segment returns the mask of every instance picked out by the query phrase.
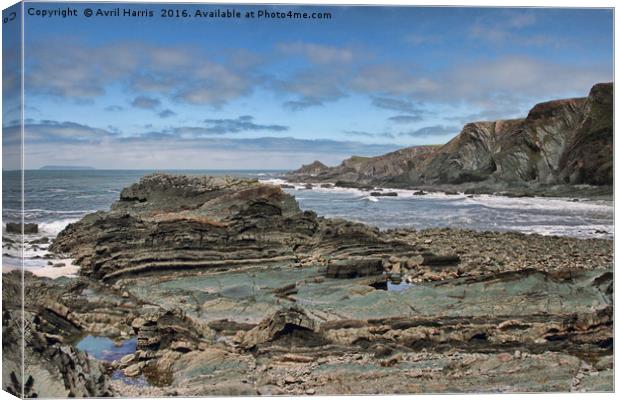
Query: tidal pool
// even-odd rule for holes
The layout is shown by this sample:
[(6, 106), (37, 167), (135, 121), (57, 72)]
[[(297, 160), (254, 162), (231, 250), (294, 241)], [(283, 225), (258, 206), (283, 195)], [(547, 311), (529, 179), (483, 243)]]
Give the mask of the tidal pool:
[(106, 337), (87, 335), (78, 341), (76, 346), (78, 349), (86, 352), (93, 357), (100, 360), (111, 362), (119, 359), (128, 354), (132, 354), (136, 351), (137, 339), (133, 338), (117, 343)]
[(409, 283), (403, 281), (403, 282), (397, 284), (392, 282), (388, 280), (387, 283), (387, 290), (389, 291), (398, 292), (413, 288), (417, 285)]
[(117, 370), (112, 373), (111, 378), (113, 380), (118, 380), (128, 385), (139, 387), (148, 387), (152, 386), (145, 376), (141, 375), (137, 377), (129, 377), (125, 376), (123, 372), (119, 370)]

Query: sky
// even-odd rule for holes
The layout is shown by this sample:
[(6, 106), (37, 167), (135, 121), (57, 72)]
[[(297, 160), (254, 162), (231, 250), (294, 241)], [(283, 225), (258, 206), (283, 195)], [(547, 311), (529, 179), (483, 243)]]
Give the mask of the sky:
[[(235, 6), (243, 16), (249, 11), (330, 12), (331, 19), (195, 18), (195, 10), (208, 11), (228, 8), (221, 5), (179, 5), (148, 7), (142, 4), (57, 4), (26, 3), (26, 11), (76, 8), (78, 16), (65, 18), (30, 15), (25, 16), (25, 168), (37, 168), (43, 165), (86, 165), (100, 168), (173, 169), (293, 169), (317, 159), (332, 166), (353, 155), (377, 155), (406, 146), (447, 143), (467, 122), (523, 117), (535, 103), (560, 98), (586, 96), (593, 83), (613, 80), (613, 11), (604, 9), (486, 8)], [(154, 11), (154, 17), (84, 17), (85, 7), (104, 10), (123, 9)], [(7, 138), (18, 128), (8, 109), (4, 109), (3, 129)], [(161, 9), (188, 10), (189, 18), (161, 18)]]

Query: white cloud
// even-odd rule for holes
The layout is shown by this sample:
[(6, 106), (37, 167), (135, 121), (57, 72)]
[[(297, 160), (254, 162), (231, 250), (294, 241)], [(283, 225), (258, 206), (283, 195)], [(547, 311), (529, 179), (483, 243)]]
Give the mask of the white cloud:
[(27, 93), (54, 95), (75, 100), (91, 99), (103, 95), (108, 85), (120, 83), (126, 87), (143, 94), (155, 94), (190, 103), (219, 106), (229, 101), (249, 93), (255, 85), (250, 52), (246, 51), (241, 52), (230, 50), (231, 61), (229, 66), (224, 59), (217, 61), (208, 57), (201, 51), (187, 47), (166, 47), (137, 42), (112, 43), (101, 46), (87, 45), (76, 39), (64, 38), (61, 40), (48, 39), (45, 43), (35, 43), (29, 46), (29, 54), (27, 58)]
[(318, 64), (349, 63), (354, 60), (354, 54), (353, 50), (348, 48), (331, 46), (298, 41), (296, 42), (281, 43), (276, 47), (284, 53), (290, 55), (302, 55), (313, 63)]

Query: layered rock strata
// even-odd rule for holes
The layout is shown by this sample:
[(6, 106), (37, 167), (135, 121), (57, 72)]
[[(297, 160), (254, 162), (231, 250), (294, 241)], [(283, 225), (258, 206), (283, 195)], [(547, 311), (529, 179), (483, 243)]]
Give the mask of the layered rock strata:
[(306, 263), (316, 259), (352, 259), (364, 257), (370, 254), (389, 255), (395, 252), (413, 252), (413, 248), (402, 242), (395, 242), (382, 238), (378, 229), (347, 221), (318, 218), (314, 212), (302, 212), (293, 197), (275, 186), (261, 184), (255, 180), (215, 177), (186, 177), (161, 175), (146, 176), (137, 184), (123, 190), (119, 201), (114, 204), (111, 211), (94, 213), (67, 227), (52, 244), (51, 250), (60, 253), (69, 253), (82, 268), (82, 274), (107, 281), (126, 275), (163, 271), (227, 268), (261, 264)]

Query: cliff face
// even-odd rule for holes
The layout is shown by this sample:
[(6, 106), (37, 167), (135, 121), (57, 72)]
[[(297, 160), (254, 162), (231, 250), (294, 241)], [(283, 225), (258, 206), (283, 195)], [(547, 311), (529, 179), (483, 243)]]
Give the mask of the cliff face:
[(496, 150), (498, 142), (507, 130), (519, 124), (522, 120), (513, 120), (511, 121), (479, 122), (466, 124), (461, 133), (445, 145), (440, 148), (415, 170), (410, 172), (410, 182), (417, 183), (458, 183), (484, 180), (497, 169), (493, 156)]
[(613, 84), (597, 84), (592, 89), (584, 107), (584, 116), (576, 132), (568, 141), (559, 162), (560, 172), (560, 179), (565, 182), (577, 184), (582, 183), (590, 183), (599, 185), (612, 184), (613, 180)]
[(458, 135), (445, 145), (437, 147), (429, 146), (411, 147), (381, 156), (369, 158), (354, 157), (333, 168), (323, 169), (321, 173), (310, 177), (301, 170), (290, 173), (288, 178), (315, 181), (340, 181), (369, 184), (378, 184), (387, 182), (414, 185), (455, 184), (471, 182), (533, 183), (545, 185), (556, 184), (578, 184), (609, 185), (613, 184), (613, 83), (602, 83), (594, 86), (587, 98), (566, 99), (540, 103), (533, 107), (525, 119), (467, 123)]
[(561, 183), (559, 179), (559, 159), (565, 151), (566, 143), (575, 135), (576, 130), (584, 116), (584, 109), (585, 99), (572, 99), (547, 102), (536, 105), (529, 113), (526, 119), (507, 131), (497, 142), (492, 156), (498, 169), (491, 174), (493, 178), (503, 181), (532, 181), (544, 184), (550, 184)]

